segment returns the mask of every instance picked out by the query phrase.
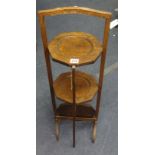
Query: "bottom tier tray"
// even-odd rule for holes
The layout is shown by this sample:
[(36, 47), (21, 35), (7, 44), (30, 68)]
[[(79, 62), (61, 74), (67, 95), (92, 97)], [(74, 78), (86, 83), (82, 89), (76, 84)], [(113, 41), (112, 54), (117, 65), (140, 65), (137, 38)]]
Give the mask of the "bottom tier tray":
[[(76, 108), (76, 118), (80, 120), (81, 117), (81, 119), (83, 118), (88, 119), (86, 118), (90, 119), (88, 118), (92, 119), (95, 119), (95, 110), (92, 108), (94, 107), (82, 105), (77, 105)], [(73, 105), (69, 104), (62, 104), (57, 108), (56, 112), (56, 116), (58, 117), (62, 117), (67, 118), (65, 117), (72, 118), (73, 118), (74, 114), (74, 109)]]
[[(95, 78), (93, 76), (83, 72), (77, 71), (75, 73), (75, 80), (76, 98), (76, 104), (84, 103), (89, 101), (92, 100), (96, 93), (98, 89), (98, 85)], [(72, 84), (71, 80), (72, 80), (71, 72), (67, 72), (60, 75), (58, 77), (54, 82), (54, 87), (55, 95), (60, 99), (68, 103), (72, 103), (73, 101), (72, 94), (73, 96), (72, 88)]]

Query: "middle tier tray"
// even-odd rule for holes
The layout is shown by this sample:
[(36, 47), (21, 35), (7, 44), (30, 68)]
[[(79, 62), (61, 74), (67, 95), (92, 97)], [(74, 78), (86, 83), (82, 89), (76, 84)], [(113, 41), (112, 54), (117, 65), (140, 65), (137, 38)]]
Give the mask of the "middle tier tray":
[[(83, 72), (77, 71), (75, 73), (75, 86), (76, 92), (75, 90), (76, 96), (76, 100), (75, 98), (76, 104), (84, 103), (90, 101), (91, 101), (96, 94), (98, 89), (98, 85), (96, 80), (93, 76)], [(54, 87), (55, 95), (60, 99), (68, 103), (73, 103), (73, 99), (72, 84), (72, 76), (71, 72), (65, 72), (67, 73), (60, 74), (56, 80), (54, 82)]]

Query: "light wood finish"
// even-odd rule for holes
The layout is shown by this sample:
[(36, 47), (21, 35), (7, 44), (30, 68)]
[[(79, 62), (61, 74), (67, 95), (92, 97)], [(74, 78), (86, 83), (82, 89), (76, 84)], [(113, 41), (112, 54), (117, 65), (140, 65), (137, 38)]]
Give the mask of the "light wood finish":
[(107, 18), (105, 19), (111, 18), (112, 14), (109, 12), (105, 11), (101, 11), (97, 10), (84, 7), (72, 6), (70, 7), (64, 7), (52, 9), (46, 10), (42, 10), (38, 11), (38, 14), (42, 16), (52, 16), (64, 14), (83, 14), (87, 15), (94, 16), (102, 18)]
[(97, 124), (96, 119), (94, 122), (93, 120), (93, 124), (92, 137), (92, 142), (95, 143), (96, 137), (96, 130), (97, 126), (96, 128)]
[[(56, 124), (56, 136), (58, 141), (60, 132), (59, 129), (59, 124), (61, 119), (71, 119), (73, 122), (73, 147), (75, 147), (75, 121), (79, 120), (88, 121), (92, 121), (93, 123), (92, 139), (95, 143), (96, 135), (96, 124), (98, 119), (103, 81), (104, 72), (104, 68), (106, 56), (107, 47), (108, 43), (109, 27), (112, 14), (109, 12), (96, 10), (88, 8), (82, 7), (64, 7), (60, 8), (38, 11), (39, 20), (44, 51), (49, 82), (52, 101), (53, 108), (55, 116)], [(104, 31), (103, 42), (102, 47), (100, 42), (93, 36), (89, 34), (81, 32), (81, 33), (77, 32), (65, 33), (59, 35), (50, 42), (48, 42), (46, 31), (45, 16), (51, 16), (60, 15), (62, 14), (83, 14), (97, 17), (105, 19), (105, 26)], [(76, 71), (74, 67), (72, 68), (72, 72), (61, 74), (53, 84), (52, 69), (50, 62), (50, 55), (57, 61), (70, 66), (69, 59), (73, 57), (75, 58), (79, 57), (80, 61), (78, 65), (82, 65), (94, 62), (98, 56), (102, 55), (101, 56), (100, 72), (99, 81), (98, 85), (92, 76)], [(90, 108), (87, 104), (81, 105), (81, 103), (84, 103), (92, 99), (97, 91), (97, 98), (96, 109)], [(68, 102), (68, 104), (60, 106), (57, 109), (55, 101), (55, 95), (64, 101)], [(90, 56), (92, 52), (96, 56)], [(72, 78), (69, 77), (72, 75)]]
[[(75, 74), (75, 78), (76, 96), (76, 104), (84, 103), (89, 101), (93, 99), (93, 98), (97, 92), (98, 88), (98, 85), (95, 78), (93, 76), (80, 71), (76, 71)], [(58, 98), (68, 103), (73, 103), (73, 89), (71, 89), (71, 72), (67, 72), (60, 75), (58, 77), (54, 82), (54, 86), (55, 94)]]
[(70, 32), (66, 33), (62, 33), (57, 36), (50, 41), (48, 45), (48, 48), (51, 55), (54, 60), (67, 65), (72, 66), (72, 62), (71, 64), (70, 61), (73, 57), (75, 59), (79, 59), (79, 63), (77, 64), (78, 66), (95, 62), (95, 61), (102, 51), (102, 46), (99, 40), (96, 39), (96, 37), (90, 34), (82, 32)]

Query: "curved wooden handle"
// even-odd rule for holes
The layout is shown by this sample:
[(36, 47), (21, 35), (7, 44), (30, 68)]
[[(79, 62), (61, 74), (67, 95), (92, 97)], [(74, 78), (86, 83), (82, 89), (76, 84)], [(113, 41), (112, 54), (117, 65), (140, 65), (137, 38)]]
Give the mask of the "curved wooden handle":
[(84, 7), (73, 6), (71, 7), (65, 7), (50, 9), (46, 10), (42, 10), (38, 11), (38, 15), (41, 16), (52, 16), (64, 14), (84, 14), (92, 16), (94, 16), (102, 18), (107, 18), (105, 19), (111, 18), (112, 14), (112, 13), (105, 11), (101, 11), (97, 10)]

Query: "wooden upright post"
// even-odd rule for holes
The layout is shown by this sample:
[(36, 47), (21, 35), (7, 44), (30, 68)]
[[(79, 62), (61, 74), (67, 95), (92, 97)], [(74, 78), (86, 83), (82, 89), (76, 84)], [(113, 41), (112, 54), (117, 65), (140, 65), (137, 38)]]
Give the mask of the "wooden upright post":
[(73, 115), (74, 113), (73, 118), (73, 147), (75, 147), (75, 127), (76, 113), (76, 94), (75, 90), (76, 92), (75, 83), (75, 68), (77, 67), (73, 66), (72, 67), (72, 85), (73, 99), (73, 106), (74, 106), (73, 110), (74, 108)]
[(103, 82), (104, 74), (104, 69), (106, 56), (108, 41), (110, 26), (110, 22), (111, 18), (107, 18), (105, 21), (104, 35), (103, 40), (104, 38), (103, 43), (103, 50), (101, 56), (100, 71), (99, 79), (98, 90), (97, 98), (96, 111), (96, 118), (98, 121), (98, 117), (100, 105), (101, 95)]
[(53, 85), (53, 81), (52, 70), (50, 61), (50, 57), (49, 52), (47, 46), (47, 41), (46, 28), (45, 24), (44, 17), (43, 15), (39, 14), (39, 20), (41, 32), (41, 35), (43, 44), (44, 52), (46, 63), (47, 72), (48, 76), (49, 86), (50, 84), (50, 90), (52, 102), (53, 107), (54, 115), (56, 115), (56, 108), (55, 97)]

